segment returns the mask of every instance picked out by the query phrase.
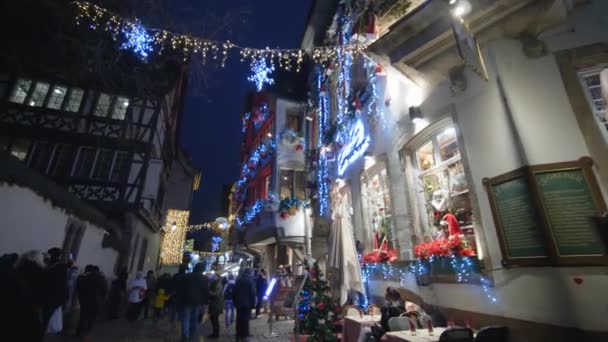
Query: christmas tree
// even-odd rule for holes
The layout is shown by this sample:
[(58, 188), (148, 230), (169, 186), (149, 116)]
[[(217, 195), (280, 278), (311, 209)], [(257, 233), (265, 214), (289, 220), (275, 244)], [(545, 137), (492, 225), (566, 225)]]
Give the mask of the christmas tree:
[(298, 305), (299, 333), (302, 334), (311, 335), (308, 340), (310, 342), (325, 342), (338, 341), (335, 332), (335, 323), (341, 310), (339, 306), (333, 301), (329, 294), (330, 290), (327, 281), (322, 279), (323, 275), (316, 262), (313, 265), (306, 268), (309, 275), (301, 293)]

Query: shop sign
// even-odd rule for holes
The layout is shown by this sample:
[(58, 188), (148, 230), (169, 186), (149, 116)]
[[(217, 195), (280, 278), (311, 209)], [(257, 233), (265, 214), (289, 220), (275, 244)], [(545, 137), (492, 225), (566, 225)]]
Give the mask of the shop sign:
[(352, 125), (347, 135), (346, 143), (338, 155), (337, 163), (338, 167), (338, 175), (342, 176), (348, 167), (365, 153), (370, 143), (370, 138), (366, 133), (362, 120), (359, 117)]

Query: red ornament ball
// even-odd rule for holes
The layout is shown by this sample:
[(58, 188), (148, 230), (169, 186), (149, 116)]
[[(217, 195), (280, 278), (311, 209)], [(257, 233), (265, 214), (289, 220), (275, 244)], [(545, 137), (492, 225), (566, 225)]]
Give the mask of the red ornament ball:
[(323, 302), (322, 302), (317, 305), (317, 309), (322, 310), (324, 310), (326, 306), (327, 305)]
[(298, 151), (302, 151), (303, 150), (303, 146), (300, 144), (299, 143), (296, 147), (297, 152)]
[(281, 211), (280, 216), (282, 219), (287, 219), (289, 216), (290, 215), (286, 212), (282, 212)]

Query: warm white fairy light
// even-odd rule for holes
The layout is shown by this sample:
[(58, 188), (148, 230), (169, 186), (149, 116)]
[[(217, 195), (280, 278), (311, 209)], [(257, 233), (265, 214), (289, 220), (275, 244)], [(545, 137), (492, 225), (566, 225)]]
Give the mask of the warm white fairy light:
[(165, 265), (172, 264), (177, 264), (181, 263), (183, 254), (187, 230), (188, 230), (189, 210), (182, 210), (168, 209), (163, 228), (165, 235), (161, 247), (161, 264)]

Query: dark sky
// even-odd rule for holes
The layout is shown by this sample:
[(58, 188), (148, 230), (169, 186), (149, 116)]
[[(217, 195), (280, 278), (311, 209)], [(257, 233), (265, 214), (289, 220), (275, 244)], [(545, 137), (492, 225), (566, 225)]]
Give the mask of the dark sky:
[[(196, 166), (201, 169), (202, 179), (199, 191), (195, 193), (192, 205), (191, 223), (201, 223), (215, 219), (220, 213), (222, 184), (229, 184), (235, 181), (239, 172), (239, 149), (241, 141), (241, 132), (240, 115), (244, 107), (244, 100), (247, 93), (255, 88), (247, 79), (249, 72), (249, 64), (241, 61), (237, 56), (231, 56), (224, 69), (209, 70), (208, 87), (202, 95), (189, 91), (185, 104), (181, 136), (183, 146), (191, 155)], [(297, 48), (304, 30), (308, 13), (312, 0), (225, 0), (221, 1), (206, 1), (201, 11), (212, 11), (220, 16), (237, 8), (245, 8), (249, 10), (245, 23), (235, 27), (232, 33), (221, 32), (213, 39), (222, 40), (229, 39), (237, 45), (262, 48), (266, 47)]]

